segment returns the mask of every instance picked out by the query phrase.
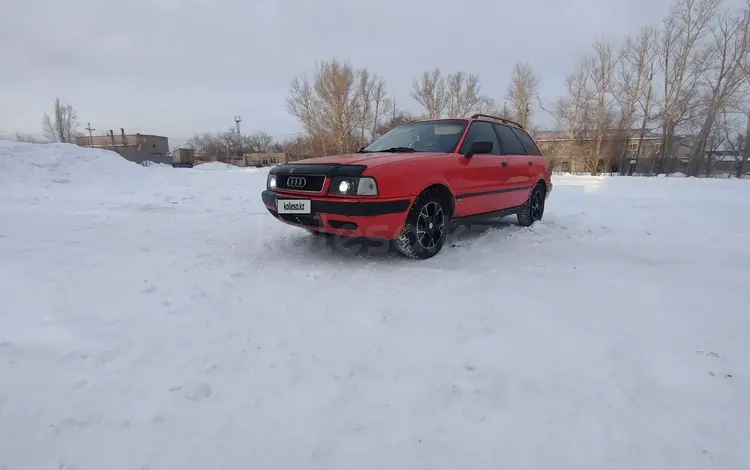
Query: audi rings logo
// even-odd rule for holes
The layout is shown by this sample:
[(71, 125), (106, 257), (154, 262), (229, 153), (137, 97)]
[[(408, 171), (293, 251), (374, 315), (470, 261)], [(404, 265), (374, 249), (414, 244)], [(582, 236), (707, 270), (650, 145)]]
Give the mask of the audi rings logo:
[(292, 188), (303, 188), (305, 187), (307, 182), (305, 177), (300, 177), (292, 176), (287, 178), (286, 183), (287, 187)]

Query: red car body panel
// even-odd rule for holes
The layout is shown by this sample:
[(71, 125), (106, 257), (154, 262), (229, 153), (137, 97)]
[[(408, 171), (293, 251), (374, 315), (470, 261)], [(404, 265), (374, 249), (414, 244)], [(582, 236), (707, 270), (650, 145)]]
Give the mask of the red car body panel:
[[(498, 123), (481, 119), (467, 119), (468, 124), (453, 152), (378, 153), (360, 153), (313, 158), (282, 165), (271, 170), (280, 174), (289, 168), (302, 176), (307, 168), (358, 165), (365, 167), (358, 176), (374, 177), (378, 186), (378, 196), (345, 196), (328, 194), (331, 178), (327, 176), (322, 191), (314, 193), (284, 189), (270, 188), (263, 193), (263, 201), (269, 211), (284, 222), (313, 230), (348, 236), (387, 239), (393, 239), (400, 233), (412, 203), (425, 189), (434, 185), (442, 185), (450, 191), (455, 209), (451, 218), (456, 219), (519, 209), (527, 200), (536, 183), (543, 182), (547, 196), (552, 188), (550, 162), (542, 155), (477, 154), (469, 158), (457, 152), (467, 137), (472, 121)], [(283, 216), (277, 212), (276, 199), (309, 199), (313, 207), (315, 221), (305, 216)]]

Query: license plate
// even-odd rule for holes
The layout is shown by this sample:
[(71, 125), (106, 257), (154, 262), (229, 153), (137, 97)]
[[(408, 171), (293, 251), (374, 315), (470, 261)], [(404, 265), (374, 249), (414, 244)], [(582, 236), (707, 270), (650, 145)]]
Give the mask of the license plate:
[(285, 199), (277, 199), (276, 203), (277, 207), (277, 212), (280, 214), (311, 214), (311, 200), (291, 199), (293, 200)]

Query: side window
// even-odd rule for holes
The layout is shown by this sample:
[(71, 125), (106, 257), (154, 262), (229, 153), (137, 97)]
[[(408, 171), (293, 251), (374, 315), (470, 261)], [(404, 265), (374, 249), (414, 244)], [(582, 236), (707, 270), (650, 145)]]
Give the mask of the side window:
[(493, 124), (499, 136), (503, 146), (504, 153), (508, 155), (526, 155), (526, 152), (521, 142), (516, 136), (516, 135), (510, 127), (500, 124)]
[(514, 128), (512, 130), (516, 135), (521, 142), (526, 151), (526, 154), (529, 155), (540, 156), (541, 154), (538, 148), (534, 142), (526, 132), (520, 129)]
[(462, 154), (466, 153), (474, 142), (478, 142), (487, 141), (492, 142), (493, 146), (490, 154), (499, 155), (501, 154), (501, 150), (500, 145), (490, 123), (481, 121), (472, 122), (465, 139), (459, 151)]

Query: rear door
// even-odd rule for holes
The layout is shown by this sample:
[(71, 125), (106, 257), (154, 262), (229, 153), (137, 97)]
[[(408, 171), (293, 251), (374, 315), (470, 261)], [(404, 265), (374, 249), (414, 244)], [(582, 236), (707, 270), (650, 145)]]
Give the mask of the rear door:
[[(456, 206), (456, 217), (478, 214), (495, 211), (503, 207), (501, 190), (504, 186), (504, 171), (508, 160), (502, 155), (502, 148), (492, 127), (491, 123), (484, 121), (473, 121), (459, 150), (459, 160), (457, 174), (452, 178), (457, 201)], [(492, 142), (493, 148), (489, 154), (480, 154), (467, 158), (463, 156), (469, 149), (473, 143), (483, 141)]]
[(515, 207), (523, 204), (527, 199), (531, 189), (530, 184), (530, 167), (529, 160), (525, 149), (514, 130), (514, 128), (505, 124), (495, 123), (493, 125), (500, 141), (503, 151), (503, 155), (507, 158), (508, 164), (506, 168), (506, 192), (504, 198), (505, 207)]

